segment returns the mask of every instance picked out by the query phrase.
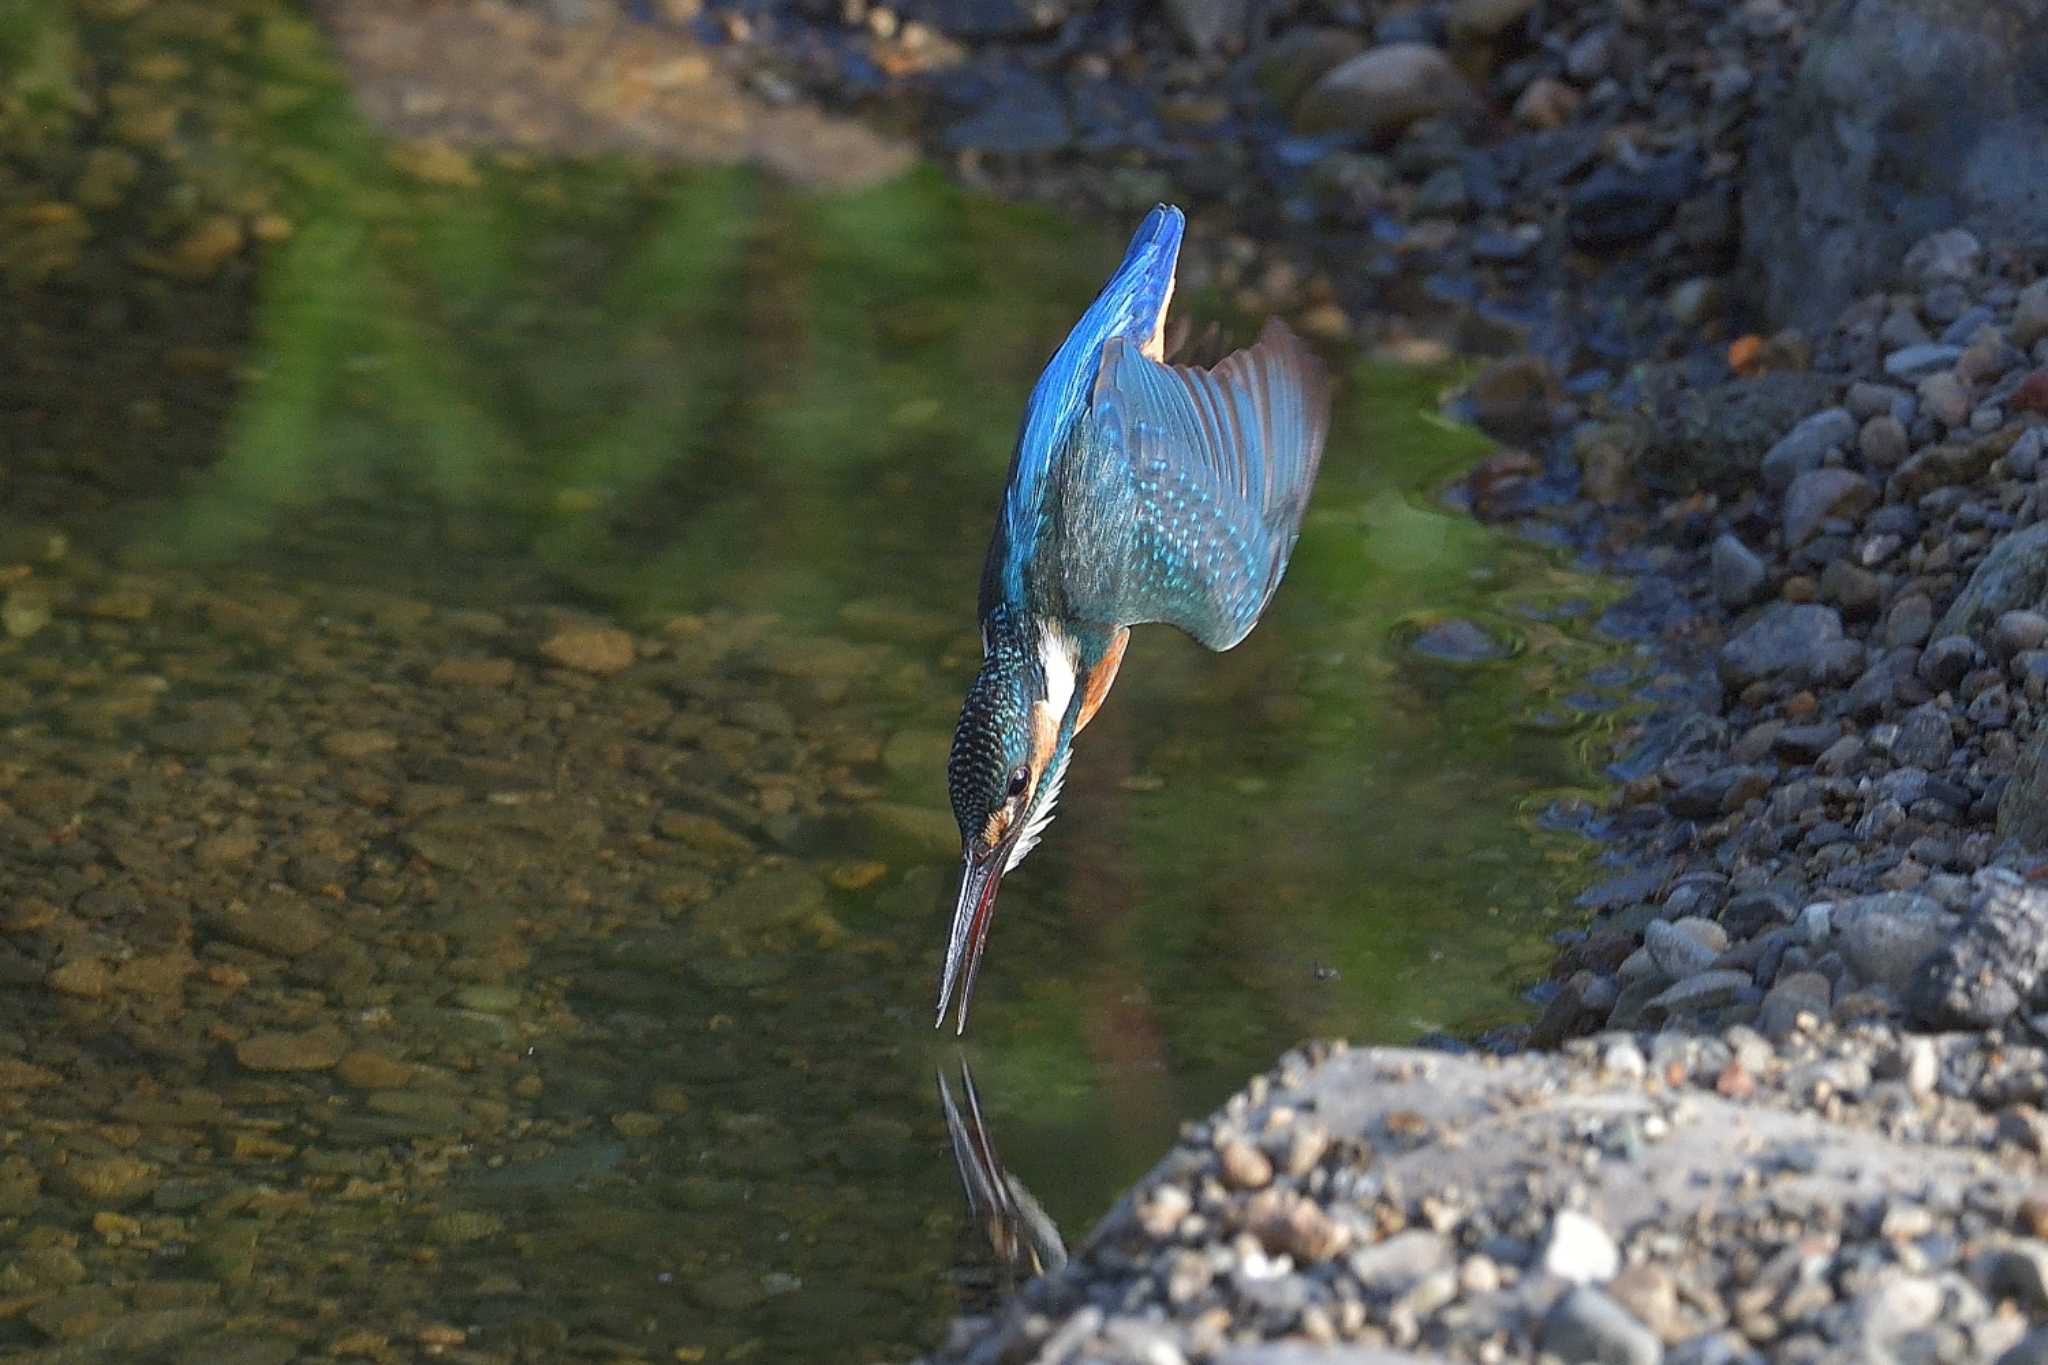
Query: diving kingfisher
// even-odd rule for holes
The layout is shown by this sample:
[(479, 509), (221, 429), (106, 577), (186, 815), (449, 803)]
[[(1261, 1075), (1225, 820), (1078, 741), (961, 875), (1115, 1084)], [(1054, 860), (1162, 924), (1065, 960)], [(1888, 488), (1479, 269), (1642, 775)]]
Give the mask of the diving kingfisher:
[(1051, 819), (1075, 738), (1096, 714), (1117, 675), (1133, 624), (1172, 623), (1212, 650), (1228, 650), (1251, 632), (1280, 582), (1297, 536), (1329, 427), (1329, 382), (1321, 364), (1283, 323), (1268, 320), (1256, 343), (1207, 369), (1168, 363), (1164, 337), (1185, 221), (1180, 209), (1160, 204), (1141, 223), (1115, 273), (1052, 357), (1030, 393), (981, 579), (979, 607), (983, 662), (966, 699), (948, 759), (949, 794), (963, 844), (960, 883), (938, 998), (937, 1026), (956, 995), (962, 1033), (1000, 882), (1036, 844)]

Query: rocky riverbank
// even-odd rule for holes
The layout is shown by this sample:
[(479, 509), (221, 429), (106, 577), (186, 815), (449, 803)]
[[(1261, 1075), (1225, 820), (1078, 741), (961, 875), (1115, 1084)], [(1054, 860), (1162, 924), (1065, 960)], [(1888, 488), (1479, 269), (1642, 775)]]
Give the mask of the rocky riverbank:
[[(1908, 251), (1895, 288), (1863, 300), (1773, 369), (1595, 416), (1636, 478), (1673, 442), (1695, 452), (1693, 489), (1662, 504), (1638, 597), (1676, 630), (1672, 665), (1697, 685), (1646, 729), (1612, 819), (1624, 871), (1587, 892), (1591, 928), (1569, 937), (1530, 1051), (1501, 1057), (1379, 1050), (1294, 1056), (1202, 1125), (1094, 1233), (1061, 1278), (1036, 1286), (941, 1359), (1317, 1360), (1308, 1343), (1348, 1343), (1347, 1360), (1557, 1357), (1573, 1361), (2048, 1359), (2042, 1154), (2048, 1065), (2037, 1024), (2048, 960), (2048, 898), (2034, 853), (2048, 813), (2035, 728), (2048, 677), (2047, 535), (2039, 516), (2048, 356), (2048, 285), (1962, 231), (1944, 231)], [(1727, 420), (1724, 413), (1799, 391), (1775, 425)]]
[(2044, 1359), (2048, 1333), (2031, 1329), (2048, 1309), (2048, 1183), (2040, 1163), (2041, 1118), (2014, 1098), (2039, 1095), (2048, 1052), (1967, 1035), (1925, 1038), (1874, 1026), (1852, 1032), (1823, 1027), (1776, 1046), (1751, 1029), (1582, 1039), (1558, 1053), (1456, 1056), (1412, 1050), (1313, 1048), (1287, 1058), (1184, 1139), (1091, 1236), (1065, 1274), (1033, 1283), (988, 1323), (961, 1324), (940, 1360), (1226, 1361), (1238, 1365), (1548, 1358), (1620, 1363)]
[[(2003, 248), (1949, 223), (1912, 241), (1824, 324), (1738, 338), (1718, 355), (1624, 328), (1639, 358), (1626, 382), (1592, 391), (1583, 347), (1560, 404), (1539, 360), (1511, 362), (1482, 377), (1469, 408), (1506, 433), (1523, 392), (1520, 438), (1578, 471), (1580, 500), (1488, 505), (1490, 470), (1471, 485), (1477, 511), (1607, 535), (1640, 585), (1629, 613), (1662, 634), (1679, 700), (1653, 720), (1617, 769), (1627, 783), (1610, 816), (1618, 873), (1585, 893), (1590, 928), (1567, 938), (1525, 1052), (1503, 1058), (1386, 1051), (1293, 1057), (1200, 1126), (1081, 1247), (1067, 1270), (955, 1339), (944, 1359), (1318, 1360), (1407, 1358), (1411, 1350), (1466, 1359), (1661, 1360), (2048, 1359), (2048, 1298), (2039, 1291), (2043, 1064), (2036, 1024), (2048, 962), (2048, 894), (2034, 888), (2048, 822), (2048, 763), (2034, 737), (2048, 682), (2048, 537), (2041, 524), (2048, 402), (2048, 291), (2037, 250)], [(1756, 275), (1709, 275), (1706, 297), (1738, 300)]]
[(1873, 214), (1858, 194), (1898, 199), (1885, 156), (1854, 135), (1965, 75), (1996, 106), (2030, 42), (1989, 7), (1912, 4), (1536, 5), (1511, 0), (1267, 10), (1182, 0), (1155, 14), (1079, 4), (848, 2), (832, 6), (660, 8), (656, 24), (699, 39), (761, 100), (857, 110), (995, 190), (1121, 214), (1173, 197), (1197, 208), (1187, 280), (1330, 341), (1499, 354), (1459, 410), (1512, 444), (1463, 489), (1477, 514), (1609, 555), (1642, 584), (1622, 616), (1663, 643), (1674, 698), (1617, 767), (1627, 784), (1607, 823), (1618, 871), (1584, 896), (1590, 927), (1567, 938), (1524, 1053), (1504, 1058), (1379, 1051), (1291, 1059), (1188, 1138), (1056, 1275), (956, 1336), (944, 1359), (1294, 1360), (1341, 1341), (1352, 1359), (1556, 1357), (1627, 1361), (2047, 1358), (2040, 1063), (2030, 1019), (2048, 957), (2048, 898), (2029, 885), (2048, 820), (2048, 771), (2029, 739), (2048, 691), (2048, 582), (2038, 530), (2048, 390), (2048, 293), (2037, 253), (1991, 248), (1954, 224), (2023, 222), (2033, 138), (2023, 115), (1926, 132), (1973, 149), (1952, 167), (1921, 150), (1912, 215)]
[[(1646, 459), (1664, 442), (1687, 441), (1698, 488), (1666, 508), (1656, 591), (1683, 595), (1697, 625), (1686, 642), (1711, 669), (1696, 710), (1654, 736), (1615, 820), (1637, 866), (1587, 894), (1596, 916), (1589, 934), (1573, 944), (1535, 1039), (1549, 1043), (1589, 1028), (1749, 1022), (1782, 1037), (1803, 1013), (1833, 1018), (1906, 1017), (1923, 1026), (1996, 1026), (2027, 1005), (2035, 951), (2014, 927), (1976, 907), (1970, 877), (1992, 864), (2031, 873), (2047, 813), (2034, 734), (2048, 676), (2040, 491), (2048, 376), (2048, 286), (1958, 229), (1925, 238), (1905, 256), (1897, 291), (1870, 296), (1814, 341), (1811, 367), (1740, 378), (1689, 393), (1673, 406), (1626, 412), (1600, 430)], [(1766, 392), (1804, 392), (1774, 432), (1723, 415)], [(1985, 959), (2016, 975), (2007, 997), (1992, 997), (1977, 977)]]

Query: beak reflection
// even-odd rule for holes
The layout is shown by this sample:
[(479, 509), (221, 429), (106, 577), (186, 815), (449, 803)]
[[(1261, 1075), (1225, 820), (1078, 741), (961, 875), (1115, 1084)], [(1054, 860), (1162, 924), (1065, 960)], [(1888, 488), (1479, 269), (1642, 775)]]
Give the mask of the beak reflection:
[(963, 1056), (959, 1061), (965, 1112), (956, 1103), (943, 1069), (936, 1072), (939, 1099), (969, 1209), (987, 1236), (1006, 1290), (1018, 1282), (1061, 1270), (1069, 1257), (1056, 1225), (1024, 1185), (1005, 1170), (986, 1126), (970, 1068)]

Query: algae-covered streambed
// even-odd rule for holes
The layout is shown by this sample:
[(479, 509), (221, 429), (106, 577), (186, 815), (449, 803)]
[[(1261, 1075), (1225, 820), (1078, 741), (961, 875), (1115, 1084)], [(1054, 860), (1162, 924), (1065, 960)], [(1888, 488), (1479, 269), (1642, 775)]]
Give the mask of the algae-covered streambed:
[[(932, 1083), (955, 1045), (929, 1027), (955, 845), (940, 774), (954, 711), (975, 663), (974, 585), (1020, 402), (1045, 354), (1116, 258), (1118, 226), (1082, 234), (916, 174), (861, 192), (801, 195), (748, 173), (560, 163), (382, 142), (356, 121), (315, 29), (282, 3), (32, 5), (5, 25), (0, 404), (0, 1353), (27, 1360), (892, 1358), (912, 1354), (982, 1282)], [(1606, 589), (1437, 506), (1432, 492), (1485, 448), (1431, 416), (1443, 376), (1345, 363), (1335, 439), (1290, 579), (1263, 628), (1227, 656), (1148, 630), (1076, 762), (1059, 823), (1005, 892), (966, 1047), (1009, 1166), (1073, 1234), (1191, 1117), (1305, 1034), (1393, 1040), (1514, 1020), (1588, 849), (1544, 814), (1592, 779), (1587, 753), (1633, 686), (1634, 657), (1591, 629)]]

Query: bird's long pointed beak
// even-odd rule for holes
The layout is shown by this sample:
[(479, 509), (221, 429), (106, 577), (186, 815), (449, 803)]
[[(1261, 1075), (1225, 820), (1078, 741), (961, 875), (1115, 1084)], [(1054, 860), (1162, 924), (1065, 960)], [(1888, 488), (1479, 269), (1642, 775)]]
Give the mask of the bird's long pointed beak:
[(970, 999), (991, 923), (993, 909), (1009, 850), (1008, 842), (984, 851), (971, 845), (963, 852), (961, 880), (940, 989), (934, 1027), (941, 1027), (957, 987), (958, 999), (956, 1035), (964, 1033)]

